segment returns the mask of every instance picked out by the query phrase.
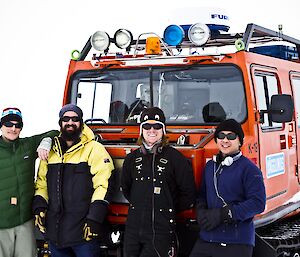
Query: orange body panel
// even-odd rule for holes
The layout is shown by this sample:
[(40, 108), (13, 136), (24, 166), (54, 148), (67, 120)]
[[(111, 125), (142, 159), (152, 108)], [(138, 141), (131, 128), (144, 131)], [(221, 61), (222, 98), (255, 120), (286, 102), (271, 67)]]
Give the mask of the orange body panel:
[[(262, 169), (267, 195), (267, 203), (266, 208), (263, 214), (259, 215), (256, 219), (264, 218), (277, 210), (281, 210), (287, 203), (300, 189), (298, 177), (299, 155), (299, 147), (297, 148), (297, 140), (296, 136), (299, 123), (296, 113), (293, 122), (284, 124), (283, 128), (273, 133), (272, 134), (272, 139), (268, 133), (261, 131), (260, 127), (257, 100), (257, 89), (254, 77), (256, 73), (262, 72), (275, 74), (279, 82), (280, 93), (293, 95), (291, 83), (291, 72), (295, 72), (300, 77), (300, 64), (298, 63), (267, 57), (262, 55), (241, 51), (236, 53), (226, 55), (218, 59), (207, 56), (194, 56), (189, 58), (185, 58), (183, 64), (187, 66), (202, 60), (201, 65), (212, 65), (229, 64), (234, 65), (239, 68), (243, 76), (247, 108), (247, 119), (242, 123), (242, 127), (245, 133), (245, 138), (242, 150), (243, 154), (255, 162)], [(196, 185), (199, 187), (202, 175), (202, 171), (207, 160), (212, 158), (217, 151), (216, 146), (212, 138), (200, 148), (184, 147), (178, 146), (178, 150), (180, 151), (191, 161), (194, 172)], [(78, 71), (100, 69), (111, 63), (114, 63), (114, 69), (131, 69), (134, 65), (127, 65), (125, 60), (120, 62), (102, 59), (100, 65), (92, 65), (93, 61), (71, 61), (64, 94), (63, 104), (70, 102), (70, 81), (72, 81), (72, 75)], [(93, 129), (110, 128), (122, 128), (121, 133), (105, 132), (100, 132), (103, 139), (112, 140), (138, 138), (139, 130), (139, 126), (112, 126), (104, 124), (92, 126)], [(285, 172), (281, 175), (268, 178), (266, 171), (266, 156), (271, 156), (279, 151), (284, 153), (285, 167)], [(126, 219), (127, 208), (126, 204), (112, 204), (109, 219), (110, 223), (120, 224), (124, 223)], [(107, 145), (107, 149), (113, 158), (124, 158), (128, 152), (136, 148), (138, 146), (125, 146), (119, 145), (115, 147)], [(207, 135), (199, 133), (189, 133), (190, 144), (196, 145)], [(167, 127), (167, 129), (196, 129), (200, 126), (185, 125), (184, 123), (180, 126)], [(168, 134), (170, 141), (175, 142), (182, 133), (177, 133), (173, 132)], [(179, 215), (180, 217), (193, 218), (195, 213), (190, 212)], [(172, 58), (168, 64), (158, 64), (161, 66), (174, 66)], [(152, 64), (150, 59), (149, 64), (140, 66), (154, 66), (157, 64)], [(203, 129), (210, 129), (215, 128), (212, 126), (207, 126)]]

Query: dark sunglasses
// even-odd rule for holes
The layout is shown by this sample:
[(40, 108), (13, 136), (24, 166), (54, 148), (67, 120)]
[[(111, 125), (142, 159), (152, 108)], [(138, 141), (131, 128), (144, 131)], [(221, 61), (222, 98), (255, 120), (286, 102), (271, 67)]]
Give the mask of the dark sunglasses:
[(64, 116), (60, 119), (64, 122), (69, 122), (71, 120), (74, 122), (79, 122), (80, 120), (81, 119), (77, 116), (71, 116), (73, 117), (69, 116)]
[(162, 129), (163, 127), (163, 125), (158, 123), (151, 124), (147, 123), (146, 123), (142, 125), (142, 128), (146, 130), (150, 130), (152, 126), (155, 130), (157, 130)]
[(3, 125), (6, 127), (11, 127), (16, 126), (14, 127), (19, 129), (23, 127), (23, 123), (22, 122), (14, 123), (10, 121), (6, 121), (8, 122), (4, 122)]
[(233, 133), (230, 133), (226, 134), (222, 132), (221, 132), (217, 134), (217, 138), (220, 139), (224, 139), (225, 137), (229, 140), (235, 140), (237, 138), (237, 134)]

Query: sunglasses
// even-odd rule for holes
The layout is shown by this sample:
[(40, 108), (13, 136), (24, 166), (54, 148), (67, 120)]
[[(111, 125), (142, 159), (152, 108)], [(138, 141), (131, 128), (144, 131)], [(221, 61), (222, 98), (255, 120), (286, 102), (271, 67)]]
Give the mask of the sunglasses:
[(71, 116), (73, 117), (69, 116), (64, 116), (60, 119), (64, 122), (69, 122), (71, 120), (74, 122), (79, 122), (80, 120), (81, 119), (77, 116)]
[(226, 134), (222, 132), (221, 132), (217, 134), (217, 138), (220, 139), (224, 139), (225, 137), (229, 140), (235, 140), (237, 138), (237, 134), (233, 133), (230, 133)]
[(156, 130), (162, 129), (163, 127), (163, 125), (158, 123), (151, 124), (147, 123), (146, 123), (142, 125), (142, 128), (146, 130), (150, 130), (152, 127)]
[(5, 127), (9, 127), (10, 128), (14, 126), (19, 129), (23, 127), (23, 123), (22, 122), (14, 123), (10, 121), (6, 121), (8, 122), (4, 122), (3, 124)]

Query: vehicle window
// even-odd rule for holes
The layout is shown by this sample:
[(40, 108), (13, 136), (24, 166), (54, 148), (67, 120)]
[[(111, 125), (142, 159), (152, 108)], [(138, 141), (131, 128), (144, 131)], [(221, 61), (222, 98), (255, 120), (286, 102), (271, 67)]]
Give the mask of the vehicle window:
[[(277, 79), (275, 75), (267, 74), (255, 74), (255, 77), (257, 93), (258, 107), (259, 111), (264, 110), (268, 110), (270, 106), (271, 100), (272, 95), (278, 94), (278, 84)], [(265, 113), (263, 116), (263, 121), (265, 121), (261, 123), (261, 128), (264, 130), (277, 128), (281, 128), (282, 127), (282, 123), (280, 123), (272, 122), (269, 114)]]
[(122, 124), (135, 123), (139, 122), (139, 116), (142, 110), (150, 106), (158, 106), (164, 110), (166, 117), (166, 122), (169, 124), (183, 123), (188, 124), (218, 123), (225, 119), (234, 118), (240, 123), (246, 118), (247, 112), (242, 73), (236, 66), (222, 65), (209, 65), (211, 66), (173, 67), (157, 67), (137, 69), (129, 69), (107, 70), (101, 74), (99, 71), (81, 72), (77, 73), (72, 82), (71, 97), (71, 101), (77, 103), (83, 110), (85, 114), (85, 119), (101, 119), (110, 124)]
[(294, 101), (295, 107), (298, 123), (298, 127), (300, 127), (300, 119), (299, 121), (300, 117), (300, 78), (293, 78), (292, 81), (294, 92)]
[(109, 112), (109, 108), (110, 100), (112, 89), (112, 85), (109, 83), (103, 83), (95, 81), (93, 83), (89, 82), (82, 81), (78, 86), (77, 101), (78, 106), (80, 106), (83, 111), (83, 120), (92, 119), (98, 119), (100, 118), (104, 120), (102, 121), (108, 123)]

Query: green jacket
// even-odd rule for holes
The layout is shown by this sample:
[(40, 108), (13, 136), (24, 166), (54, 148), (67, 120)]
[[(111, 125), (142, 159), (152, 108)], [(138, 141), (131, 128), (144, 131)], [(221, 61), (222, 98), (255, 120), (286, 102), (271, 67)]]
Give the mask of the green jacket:
[(45, 137), (53, 137), (59, 133), (53, 130), (42, 134), (24, 138), (19, 138), (12, 142), (5, 142), (1, 135), (0, 140), (0, 229), (11, 228), (23, 224), (32, 218), (32, 210), (31, 206), (34, 193), (35, 162), (37, 158), (37, 148), (41, 140)]

